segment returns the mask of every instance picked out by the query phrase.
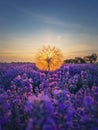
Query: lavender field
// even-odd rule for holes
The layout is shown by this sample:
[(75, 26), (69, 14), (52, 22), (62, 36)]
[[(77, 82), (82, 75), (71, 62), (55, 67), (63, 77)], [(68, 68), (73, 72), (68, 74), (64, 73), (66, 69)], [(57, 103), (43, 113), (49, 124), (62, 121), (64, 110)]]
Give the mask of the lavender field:
[(48, 73), (45, 71), (37, 69), (36, 64), (28, 63), (2, 63), (0, 66), (0, 130), (98, 130), (98, 65), (94, 64), (65, 64), (59, 69)]

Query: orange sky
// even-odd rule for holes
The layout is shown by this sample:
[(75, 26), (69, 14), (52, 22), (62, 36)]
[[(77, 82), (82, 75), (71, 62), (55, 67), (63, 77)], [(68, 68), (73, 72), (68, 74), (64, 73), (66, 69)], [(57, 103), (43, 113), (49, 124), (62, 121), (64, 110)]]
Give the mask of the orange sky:
[(35, 55), (39, 49), (43, 47), (44, 45), (46, 46), (51, 45), (49, 46), (54, 46), (57, 48), (61, 49), (62, 52), (66, 60), (68, 58), (73, 58), (77, 56), (81, 56), (89, 55), (93, 53), (97, 53), (98, 52), (97, 43), (98, 38), (95, 36), (91, 36), (83, 34), (76, 34), (78, 35), (71, 34), (57, 33), (47, 32), (43, 32), (39, 34), (22, 35), (24, 34), (18, 35), (9, 35), (9, 38), (6, 38), (0, 39), (1, 44), (0, 53), (0, 62), (4, 62), (21, 61), (25, 61), (34, 62)]

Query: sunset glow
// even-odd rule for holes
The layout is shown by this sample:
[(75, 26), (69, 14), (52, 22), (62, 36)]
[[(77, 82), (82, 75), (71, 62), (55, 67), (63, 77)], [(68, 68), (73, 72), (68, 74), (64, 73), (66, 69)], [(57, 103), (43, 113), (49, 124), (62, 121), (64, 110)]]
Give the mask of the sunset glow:
[(37, 54), (36, 59), (36, 64), (39, 69), (48, 70), (49, 71), (50, 70), (54, 70), (59, 68), (62, 64), (64, 59), (63, 60), (63, 56), (60, 50), (55, 47), (51, 47), (49, 46), (45, 47), (45, 45), (42, 49), (41, 48)]
[(97, 0), (91, 1), (90, 2), (83, 0), (82, 1), (76, 0), (65, 1), (53, 0), (40, 0), (36, 1), (32, 0), (3, 0), (5, 1), (0, 1), (0, 62), (25, 62), (35, 62), (35, 61), (34, 57), (37, 52), (38, 48), (42, 48), (42, 46), (52, 45), (62, 50), (65, 59), (70, 58), (78, 57), (82, 57), (86, 55), (90, 55), (92, 53), (97, 53), (98, 55), (98, 16), (97, 18), (98, 12), (98, 6), (97, 8), (98, 3)]
[(0, 0), (0, 130), (98, 130), (98, 0)]

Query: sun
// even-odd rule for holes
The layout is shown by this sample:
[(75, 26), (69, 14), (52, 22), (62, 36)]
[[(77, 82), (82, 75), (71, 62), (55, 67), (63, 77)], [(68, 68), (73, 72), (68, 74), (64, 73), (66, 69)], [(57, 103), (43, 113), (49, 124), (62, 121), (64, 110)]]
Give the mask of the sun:
[(40, 49), (36, 55), (36, 66), (40, 69), (50, 71), (58, 69), (62, 64), (63, 62), (63, 56), (60, 49), (58, 49), (55, 47), (47, 46), (43, 46), (42, 49)]

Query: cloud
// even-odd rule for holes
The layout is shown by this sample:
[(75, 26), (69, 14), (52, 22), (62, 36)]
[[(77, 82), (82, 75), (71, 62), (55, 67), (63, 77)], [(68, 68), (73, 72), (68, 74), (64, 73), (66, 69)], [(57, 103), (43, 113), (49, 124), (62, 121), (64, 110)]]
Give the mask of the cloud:
[[(82, 56), (90, 54), (94, 52), (98, 52), (98, 47), (97, 43), (98, 39), (97, 37), (93, 37), (86, 35), (80, 35), (80, 34), (76, 36), (76, 35), (60, 33), (42, 32), (44, 33), (37, 34), (33, 35), (35, 34), (27, 35), (27, 37), (25, 33), (25, 35), (15, 35), (9, 34), (8, 38), (2, 39), (2, 42), (5, 42), (5, 44), (2, 44), (2, 47), (0, 49), (0, 59), (6, 60), (6, 61), (16, 60), (18, 61), (18, 59), (24, 61), (33, 61), (35, 55), (38, 50), (39, 49), (44, 45), (48, 45), (55, 46), (60, 49), (63, 53), (65, 57), (65, 58), (78, 56)], [(1, 40), (0, 39), (0, 43), (1, 45)]]
[(54, 17), (40, 13), (39, 13), (32, 11), (31, 11), (21, 8), (20, 9), (18, 8), (19, 9), (21, 13), (25, 14), (31, 17), (32, 22), (33, 20), (40, 23), (40, 24), (43, 23), (41, 24), (53, 25), (52, 27), (53, 29), (53, 26), (56, 26), (60, 31), (60, 26), (62, 31), (62, 28), (64, 30), (65, 28), (65, 32), (68, 31), (70, 31), (80, 33), (86, 33), (87, 34), (88, 33), (89, 34), (94, 31), (94, 29), (86, 26), (83, 25), (85, 24), (81, 24), (77, 22), (73, 22), (66, 19), (64, 20), (57, 17)]
[(79, 30), (83, 31), (84, 30), (86, 31), (89, 30), (85, 27), (78, 23), (74, 23), (67, 20), (68, 19), (64, 20), (60, 19), (56, 17), (54, 17), (40, 13), (34, 12), (35, 11), (25, 10), (27, 9), (17, 7), (14, 3), (13, 5), (20, 13), (21, 14), (25, 14), (25, 16), (30, 16), (30, 20), (32, 20), (32, 22), (35, 21), (39, 22), (41, 24), (53, 25), (54, 26), (63, 28), (72, 30), (72, 32), (75, 28), (75, 30)]
[[(36, 50), (44, 45), (48, 45), (48, 44), (56, 46), (62, 49), (62, 50), (66, 50), (66, 52), (77, 50), (79, 51), (84, 50), (94, 50), (96, 49), (98, 45), (97, 44), (98, 39), (97, 37), (93, 37), (86, 35), (80, 35), (80, 34), (76, 36), (76, 35), (60, 33), (44, 32), (43, 33), (27, 35), (28, 36), (24, 35), (9, 35), (8, 37), (4, 38), (1, 40), (0, 39), (0, 44), (2, 44), (1, 48), (0, 49), (0, 50), (4, 50), (4, 49), (20, 52), (24, 52), (22, 51), (28, 52), (32, 52)], [(6, 44), (3, 44), (4, 43)]]

